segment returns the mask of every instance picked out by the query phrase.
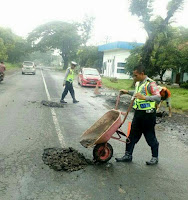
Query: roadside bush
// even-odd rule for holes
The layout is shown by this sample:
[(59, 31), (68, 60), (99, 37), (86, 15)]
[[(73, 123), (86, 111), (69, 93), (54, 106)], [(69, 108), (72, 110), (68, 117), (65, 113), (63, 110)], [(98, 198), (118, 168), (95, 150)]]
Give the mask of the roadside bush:
[(116, 78), (110, 78), (110, 81), (114, 83), (117, 83), (118, 81), (118, 79)]
[(9, 70), (17, 68), (21, 68), (22, 66), (22, 64), (20, 63), (13, 63), (15, 64), (5, 62), (6, 70)]
[(181, 83), (180, 86), (182, 88), (188, 89), (188, 81)]

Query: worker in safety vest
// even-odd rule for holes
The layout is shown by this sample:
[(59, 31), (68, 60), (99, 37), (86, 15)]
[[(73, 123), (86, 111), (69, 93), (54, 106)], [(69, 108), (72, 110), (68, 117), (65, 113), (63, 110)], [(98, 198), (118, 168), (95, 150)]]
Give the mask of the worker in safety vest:
[(155, 133), (156, 115), (156, 107), (155, 103), (157, 102), (159, 103), (161, 99), (158, 87), (154, 81), (145, 75), (145, 70), (143, 66), (139, 65), (139, 66), (135, 67), (133, 72), (133, 76), (135, 83), (135, 91), (120, 90), (120, 95), (124, 94), (128, 94), (133, 96), (133, 98), (135, 98), (133, 106), (134, 110), (135, 110), (130, 133), (128, 143), (127, 141), (126, 146), (125, 155), (121, 158), (116, 158), (117, 163), (118, 162), (130, 162), (132, 161), (132, 157), (133, 151), (135, 145), (140, 139), (143, 133), (145, 137), (147, 144), (151, 147), (152, 157), (150, 161), (146, 161), (147, 166), (148, 165), (154, 165), (158, 163), (158, 152), (159, 144), (156, 137)]
[(71, 63), (71, 67), (69, 67), (67, 68), (63, 84), (63, 86), (65, 86), (64, 90), (62, 94), (62, 96), (60, 102), (62, 103), (66, 103), (68, 102), (64, 101), (64, 99), (68, 92), (69, 91), (72, 97), (73, 101), (73, 103), (77, 103), (80, 102), (75, 99), (75, 94), (73, 86), (74, 74), (74, 70), (77, 64), (77, 63), (72, 61)]
[(162, 87), (158, 86), (160, 93), (161, 97), (161, 101), (160, 102), (157, 106), (157, 111), (158, 111), (163, 101), (166, 101), (166, 104), (169, 109), (169, 117), (173, 116), (172, 115), (172, 113), (171, 108), (172, 110), (171, 105), (171, 94), (170, 90), (165, 87)]

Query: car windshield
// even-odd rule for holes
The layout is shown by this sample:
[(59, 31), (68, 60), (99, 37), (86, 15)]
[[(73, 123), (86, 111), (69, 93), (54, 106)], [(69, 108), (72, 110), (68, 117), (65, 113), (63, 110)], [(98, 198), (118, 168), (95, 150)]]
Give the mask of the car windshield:
[(82, 72), (86, 75), (93, 75), (98, 76), (99, 74), (99, 72), (95, 69), (86, 69)]
[(31, 62), (24, 62), (23, 65), (28, 66), (33, 66), (33, 63)]

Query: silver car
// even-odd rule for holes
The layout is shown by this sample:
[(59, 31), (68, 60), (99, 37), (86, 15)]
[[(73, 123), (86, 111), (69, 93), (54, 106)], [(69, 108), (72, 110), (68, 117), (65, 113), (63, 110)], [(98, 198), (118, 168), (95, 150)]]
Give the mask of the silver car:
[(34, 74), (35, 76), (36, 72), (36, 67), (34, 62), (28, 61), (24, 61), (22, 65), (22, 74), (29, 73)]

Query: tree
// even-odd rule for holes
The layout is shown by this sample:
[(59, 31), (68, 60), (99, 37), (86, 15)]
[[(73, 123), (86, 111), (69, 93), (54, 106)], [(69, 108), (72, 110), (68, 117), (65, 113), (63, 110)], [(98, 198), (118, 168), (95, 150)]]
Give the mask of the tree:
[(91, 36), (92, 29), (93, 27), (93, 23), (95, 18), (94, 17), (90, 17), (86, 15), (82, 23), (78, 24), (79, 30), (81, 33), (82, 43), (85, 47), (87, 43)]
[(180, 34), (178, 48), (177, 48), (179, 51), (179, 59), (177, 59), (177, 70), (180, 71), (180, 69), (183, 73), (186, 72), (188, 73), (188, 61), (187, 57), (188, 53), (188, 29), (183, 27), (180, 27), (179, 30), (180, 30)]
[(137, 15), (139, 18), (140, 22), (142, 22), (146, 31), (148, 35), (148, 39), (143, 47), (141, 54), (141, 58), (140, 63), (146, 66), (146, 70), (148, 75), (150, 76), (154, 75), (153, 72), (155, 72), (153, 67), (151, 58), (152, 56), (153, 51), (155, 47), (155, 41), (157, 36), (162, 33), (165, 37), (167, 31), (170, 20), (177, 11), (182, 8), (182, 7), (184, 0), (171, 0), (168, 5), (167, 8), (167, 16), (165, 19), (161, 18), (161, 17), (154, 20), (151, 20), (153, 8), (152, 7), (153, 0), (131, 0), (130, 3), (130, 10), (133, 15)]
[(15, 40), (14, 48), (11, 49), (7, 52), (8, 56), (8, 62), (15, 63), (17, 63), (24, 60), (24, 56), (25, 57), (29, 54), (31, 50), (31, 46), (27, 43), (27, 41), (23, 39), (23, 38), (16, 35), (14, 35), (14, 42)]
[(11, 30), (9, 29), (0, 27), (0, 59), (6, 61), (8, 57), (7, 52), (13, 49), (15, 44), (14, 37), (14, 36)]
[(0, 38), (0, 61), (4, 61), (5, 60), (6, 61), (8, 57), (7, 53), (6, 52), (6, 48), (4, 44), (4, 42), (2, 38)]
[(98, 51), (98, 48), (95, 46), (83, 46), (85, 47), (81, 47), (77, 54), (79, 61), (80, 66), (83, 67), (89, 67), (99, 69), (97, 70), (101, 71), (103, 56), (103, 53)]
[(81, 42), (80, 36), (78, 34), (78, 28), (76, 24), (66, 23), (68, 22), (56, 21), (52, 21), (54, 22), (49, 22), (38, 27), (31, 32), (27, 38), (30, 43), (31, 41), (32, 47), (33, 45), (33, 50), (45, 52), (49, 50), (53, 50), (57, 49), (60, 51), (60, 55), (61, 55), (64, 62), (64, 67), (67, 68), (68, 66), (68, 62), (74, 57), (76, 57), (77, 50)]
[[(168, 70), (172, 70), (178, 72), (183, 71), (181, 72), (185, 72), (188, 71), (187, 69), (188, 63), (187, 57), (188, 53), (188, 46), (187, 33), (185, 29), (168, 26), (168, 28), (165, 36), (163, 33), (159, 33), (155, 38), (154, 43), (154, 47), (151, 56), (151, 61), (152, 67), (149, 69), (147, 69), (147, 73), (149, 73), (153, 76), (159, 75), (161, 80), (163, 79), (163, 76), (167, 69)], [(132, 71), (134, 67), (135, 66), (139, 64), (141, 59), (142, 59), (142, 47), (140, 47), (133, 50), (132, 51), (130, 56), (128, 57), (125, 70)], [(149, 70), (154, 70), (152, 71)]]
[(125, 73), (128, 73), (132, 75), (133, 70), (135, 66), (136, 66), (140, 63), (141, 57), (141, 55), (142, 47), (138, 47), (134, 48), (132, 51), (131, 49), (130, 55), (126, 60), (125, 69)]
[(18, 36), (11, 31), (12, 30), (8, 28), (4, 28), (0, 27), (0, 60), (7, 61), (13, 63), (20, 62), (22, 59), (28, 52), (31, 47), (29, 45), (24, 39), (19, 36)]
[(61, 56), (59, 55), (53, 55), (53, 52), (51, 51), (44, 52), (36, 51), (26, 56), (26, 60), (30, 60), (34, 62), (38, 65), (43, 65), (48, 66), (55, 65), (59, 66), (61, 60)]

